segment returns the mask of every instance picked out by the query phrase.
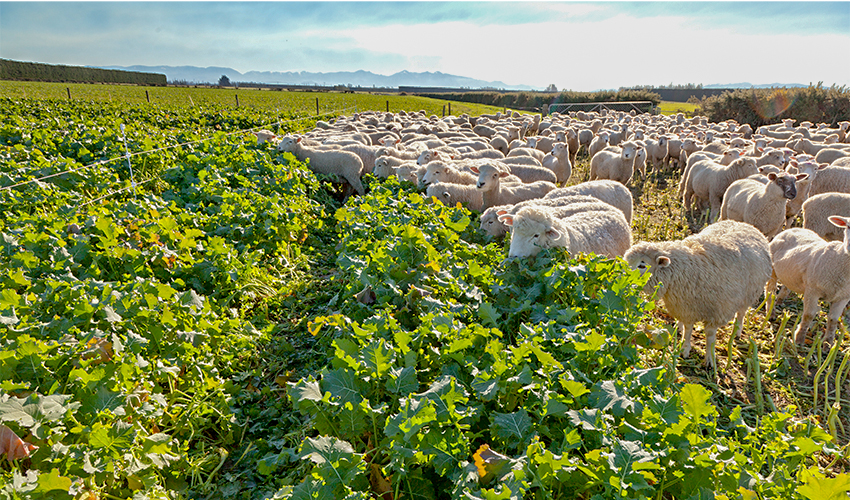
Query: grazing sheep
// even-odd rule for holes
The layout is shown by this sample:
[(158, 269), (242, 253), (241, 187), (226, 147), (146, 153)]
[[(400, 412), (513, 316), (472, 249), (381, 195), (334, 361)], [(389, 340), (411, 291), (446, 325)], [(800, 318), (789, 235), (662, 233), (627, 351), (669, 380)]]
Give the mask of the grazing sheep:
[(376, 159), (375, 162), (375, 167), (372, 173), (380, 179), (385, 179), (396, 174), (397, 169), (404, 165), (415, 167), (419, 166), (414, 161), (398, 159), (393, 157), (384, 156)]
[(317, 173), (335, 175), (346, 180), (359, 195), (363, 195), (365, 192), (361, 182), (361, 177), (363, 170), (363, 163), (359, 156), (351, 152), (336, 150), (323, 150), (307, 147), (301, 144), (302, 138), (289, 135), (283, 137), (277, 147), (278, 151), (292, 153), (301, 162), (305, 162), (310, 170)]
[(576, 185), (556, 189), (547, 193), (544, 199), (555, 198), (566, 196), (584, 195), (591, 196), (615, 207), (622, 211), (627, 221), (631, 224), (633, 209), (633, 198), (631, 192), (621, 183), (610, 180), (598, 180), (585, 182)]
[(579, 195), (567, 195), (557, 198), (537, 198), (514, 204), (502, 205), (490, 207), (483, 211), (480, 217), (480, 229), (493, 238), (500, 238), (507, 234), (509, 228), (498, 217), (505, 214), (515, 214), (522, 208), (528, 206), (536, 206), (557, 207), (557, 217), (563, 217), (582, 210), (595, 210), (599, 208), (595, 205), (603, 202), (591, 196)]
[(806, 179), (809, 174), (799, 174), (795, 176), (784, 173), (771, 173), (767, 175), (768, 182), (764, 184), (750, 178), (737, 180), (731, 184), (724, 194), (720, 214), (720, 220), (732, 220), (749, 223), (758, 229), (769, 239), (773, 238), (782, 228), (786, 220), (786, 200), (792, 200), (797, 196), (796, 181)]
[(497, 135), (490, 140), (490, 146), (494, 149), (500, 151), (503, 155), (507, 155), (509, 152), (509, 145), (507, 140), (501, 135)]
[[(624, 142), (621, 147), (609, 147), (599, 152), (591, 158), (589, 180), (604, 179), (610, 179), (626, 184), (631, 180), (636, 166), (640, 169), (645, 167), (646, 153), (642, 147), (632, 142)], [(645, 171), (641, 170), (641, 174), (645, 178)]]
[(594, 211), (586, 210), (572, 211), (570, 215), (562, 218), (556, 216), (557, 212), (550, 207), (530, 206), (522, 208), (514, 215), (507, 214), (499, 216), (499, 220), (512, 229), (509, 257), (516, 258), (536, 255), (542, 248), (565, 247), (571, 254), (584, 253), (595, 253), (613, 258), (624, 254), (631, 244), (631, 230), (622, 213), (615, 208), (603, 203), (594, 203)]
[(802, 205), (803, 227), (813, 231), (827, 241), (841, 240), (844, 235), (843, 229), (830, 223), (827, 218), (831, 215), (837, 215), (850, 218), (850, 193), (822, 193), (808, 198)]
[(530, 156), (514, 156), (516, 157), (496, 158), (501, 163), (509, 165), (525, 165), (536, 166), (540, 167), (543, 166), (541, 162), (534, 158)]
[(716, 220), (720, 213), (724, 192), (736, 180), (745, 178), (758, 172), (754, 158), (743, 157), (733, 161), (729, 166), (724, 166), (709, 160), (698, 161), (693, 166), (689, 177), (690, 191), (686, 185), (683, 202), (687, 210), (691, 211), (691, 202), (694, 197), (702, 201), (702, 204), (708, 203), (712, 220)]
[(551, 152), (544, 157), (543, 166), (553, 171), (556, 176), (556, 180), (558, 184), (563, 184), (567, 182), (571, 176), (572, 168), (572, 164), (570, 161), (570, 153), (568, 145), (563, 142), (558, 142), (553, 145)]
[(480, 175), (476, 185), (483, 195), (483, 209), (496, 205), (513, 204), (532, 198), (541, 198), (550, 191), (557, 187), (553, 182), (539, 181), (528, 183), (502, 185), (502, 178), (509, 177), (509, 173), (491, 164), (486, 164), (479, 167), (475, 166), (471, 167), (472, 172)]
[(678, 241), (644, 242), (636, 244), (623, 256), (631, 267), (652, 274), (644, 289), (651, 293), (658, 286), (658, 296), (663, 301), (668, 313), (678, 321), (677, 328), (684, 331), (683, 357), (688, 357), (691, 349), (691, 336), (694, 324), (704, 322), (706, 341), (705, 365), (715, 367), (715, 344), (717, 330), (735, 317), (738, 325), (734, 335), (738, 336), (742, 330), (747, 309), (758, 299), (771, 274), (771, 263), (768, 242), (764, 235), (751, 225), (735, 221), (721, 221), (707, 226), (699, 233)]
[(778, 279), (785, 287), (776, 300), (781, 300), (789, 290), (803, 295), (803, 309), (801, 321), (795, 335), (795, 341), (799, 344), (803, 343), (813, 320), (819, 309), (819, 299), (830, 303), (827, 325), (824, 340), (830, 345), (834, 339), (836, 330), (842, 314), (850, 299), (850, 226), (850, 218), (835, 215), (828, 218), (829, 222), (842, 229), (844, 233), (843, 241), (825, 242), (816, 232), (802, 228), (792, 228), (781, 233), (771, 242), (770, 249), (773, 265), (773, 273), (770, 281), (765, 288), (765, 294), (773, 293)]
[(268, 130), (262, 129), (264, 130), (255, 131), (254, 134), (257, 139), (257, 146), (262, 145), (267, 142), (274, 143), (277, 138), (276, 134)]
[(537, 181), (545, 181), (553, 183), (557, 183), (557, 176), (553, 171), (541, 165), (530, 165), (507, 163), (498, 160), (495, 164), (503, 170), (507, 169), (511, 174), (520, 178), (523, 183), (531, 183)]
[(471, 210), (478, 211), (484, 210), (482, 192), (473, 185), (466, 185), (446, 183), (436, 183), (428, 186), (425, 193), (429, 197), (435, 197), (447, 206), (452, 206), (457, 203), (461, 203)]
[(812, 183), (819, 173), (822, 170), (828, 166), (827, 164), (818, 164), (808, 160), (802, 159), (799, 161), (792, 160), (788, 168), (788, 172), (793, 174), (800, 173), (807, 173), (808, 177), (797, 182), (797, 195), (794, 199), (787, 201), (786, 212), (786, 227), (791, 227), (795, 219), (800, 212), (802, 208), (803, 203), (808, 199)]

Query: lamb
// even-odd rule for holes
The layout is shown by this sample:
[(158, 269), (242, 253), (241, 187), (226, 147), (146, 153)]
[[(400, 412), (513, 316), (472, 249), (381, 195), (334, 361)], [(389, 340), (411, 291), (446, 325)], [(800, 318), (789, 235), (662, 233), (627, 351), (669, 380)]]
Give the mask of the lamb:
[(522, 208), (514, 215), (506, 214), (498, 217), (504, 224), (513, 228), (509, 252), (509, 258), (518, 258), (536, 255), (542, 248), (565, 247), (570, 254), (585, 253), (594, 253), (612, 258), (623, 255), (630, 246), (632, 239), (631, 230), (622, 213), (615, 208), (603, 203), (594, 203), (595, 210), (578, 210), (563, 218), (556, 217), (557, 211), (549, 207), (531, 206)]
[(571, 176), (572, 168), (572, 164), (570, 161), (570, 153), (568, 145), (563, 142), (558, 142), (553, 145), (551, 153), (547, 154), (544, 158), (543, 166), (552, 170), (556, 176), (556, 180), (558, 184), (563, 184), (567, 182)]
[(449, 164), (439, 161), (435, 161), (428, 164), (422, 179), (422, 184), (426, 187), (437, 182), (458, 184), (473, 185), (477, 183), (477, 176), (465, 171), (461, 171)]
[(263, 129), (264, 130), (255, 131), (254, 134), (257, 139), (257, 145), (259, 146), (264, 144), (267, 142), (274, 143), (277, 138), (276, 134), (271, 131)]
[(771, 262), (768, 242), (762, 233), (749, 224), (733, 221), (721, 221), (707, 226), (699, 233), (678, 241), (646, 242), (638, 243), (626, 252), (624, 257), (631, 267), (651, 274), (644, 290), (650, 293), (658, 286), (658, 295), (664, 303), (668, 313), (678, 321), (677, 328), (684, 331), (682, 357), (688, 357), (691, 349), (691, 336), (694, 324), (701, 321), (705, 325), (706, 346), (705, 365), (715, 367), (715, 345), (717, 330), (736, 316), (737, 329), (733, 335), (738, 336), (742, 330), (747, 309), (758, 299), (771, 274)]
[(764, 184), (752, 179), (743, 179), (737, 180), (731, 184), (724, 194), (720, 214), (720, 220), (732, 220), (749, 223), (758, 229), (769, 239), (773, 238), (782, 228), (785, 222), (786, 199), (790, 200), (796, 197), (796, 181), (806, 179), (809, 174), (799, 174), (795, 176), (783, 173), (776, 174), (772, 172), (767, 175), (768, 182)]
[(527, 199), (540, 198), (550, 191), (556, 188), (555, 183), (544, 181), (538, 181), (530, 183), (502, 185), (501, 178), (509, 177), (509, 173), (491, 164), (486, 164), (479, 167), (474, 166), (470, 169), (479, 176), (476, 186), (483, 194), (483, 209), (496, 205), (513, 204)]
[(823, 193), (808, 198), (802, 206), (803, 222), (803, 227), (813, 231), (827, 241), (842, 240), (844, 232), (827, 220), (830, 215), (837, 215), (845, 217), (850, 217), (850, 193)]
[(631, 224), (633, 209), (633, 198), (631, 192), (621, 183), (610, 180), (598, 180), (585, 182), (576, 185), (556, 189), (546, 194), (543, 199), (557, 198), (564, 196), (585, 195), (594, 197), (619, 209), (622, 211), (627, 221)]
[(600, 151), (604, 150), (605, 148), (609, 146), (609, 136), (607, 132), (602, 132), (591, 141), (588, 147), (589, 156), (592, 158)]
[(828, 166), (825, 164), (819, 164), (801, 158), (799, 162), (793, 159), (788, 169), (788, 173), (805, 173), (809, 175), (806, 179), (798, 181), (797, 186), (797, 195), (794, 199), (787, 202), (786, 211), (786, 227), (790, 227), (801, 210), (804, 202), (808, 199), (812, 183), (816, 178), (819, 172)]
[(299, 161), (307, 163), (308, 168), (317, 173), (335, 175), (341, 177), (350, 184), (357, 193), (362, 196), (365, 192), (361, 182), (361, 176), (364, 169), (362, 161), (359, 156), (350, 152), (338, 150), (323, 150), (306, 147), (301, 144), (302, 138), (286, 135), (277, 146), (278, 151), (293, 153)]
[(589, 180), (604, 179), (610, 179), (626, 184), (631, 180), (636, 166), (641, 170), (641, 175), (645, 179), (645, 166), (646, 152), (642, 147), (632, 142), (624, 142), (620, 148), (611, 147), (601, 151), (591, 158)]
[(395, 174), (398, 167), (406, 164), (414, 166), (417, 166), (415, 162), (408, 160), (397, 159), (397, 158), (386, 156), (375, 159), (375, 165), (372, 174), (381, 179), (385, 179)]
[(479, 211), (483, 210), (483, 200), (482, 191), (477, 189), (475, 185), (464, 185), (438, 182), (427, 187), (426, 194), (429, 197), (434, 197), (439, 200), (445, 205), (450, 206), (459, 203), (466, 205), (470, 210)]
[(727, 188), (736, 180), (745, 178), (758, 172), (754, 158), (743, 157), (733, 161), (729, 166), (724, 166), (709, 160), (703, 160), (696, 162), (693, 166), (685, 187), (685, 191), (683, 195), (683, 202), (687, 210), (691, 211), (691, 202), (694, 197), (708, 203), (712, 220), (718, 219), (721, 207), (723, 196)]
[(493, 238), (500, 238), (506, 235), (509, 227), (499, 220), (499, 216), (506, 214), (515, 214), (525, 206), (539, 206), (554, 207), (557, 217), (564, 217), (579, 211), (590, 211), (599, 209), (596, 205), (603, 202), (591, 196), (581, 195), (567, 195), (556, 198), (536, 198), (514, 204), (502, 205), (490, 207), (483, 211), (480, 217), (480, 229)]
[(773, 263), (773, 273), (769, 282), (765, 288), (766, 295), (774, 291), (777, 281), (782, 282), (785, 287), (780, 294), (783, 299), (788, 290), (803, 295), (803, 311), (801, 320), (795, 335), (795, 341), (799, 344), (803, 343), (813, 320), (819, 309), (819, 299), (830, 303), (824, 340), (830, 345), (833, 341), (842, 313), (850, 301), (850, 223), (850, 218), (834, 215), (828, 218), (829, 222), (842, 229), (844, 233), (843, 241), (826, 242), (812, 230), (801, 228), (792, 228), (779, 234), (770, 244), (770, 251)]
[(657, 138), (646, 141), (646, 147), (648, 155), (648, 160), (654, 167), (658, 164), (662, 162), (667, 153), (667, 143), (668, 137), (662, 135)]

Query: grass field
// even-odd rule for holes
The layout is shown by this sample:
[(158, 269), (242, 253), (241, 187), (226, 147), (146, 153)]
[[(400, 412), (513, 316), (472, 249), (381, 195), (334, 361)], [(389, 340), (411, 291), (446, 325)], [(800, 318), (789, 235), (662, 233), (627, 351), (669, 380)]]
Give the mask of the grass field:
[[(49, 499), (52, 485), (74, 485), (84, 498), (291, 498), (320, 473), (347, 488), (337, 470), (351, 465), (349, 448), (334, 440), (333, 457), (304, 451), (331, 433), (356, 447), (358, 467), (380, 455), (370, 471), (347, 469), (361, 483), (360, 498), (387, 496), (385, 471), (394, 470), (407, 489), (393, 498), (425, 498), (437, 488), (424, 479), (426, 454), (415, 447), (445, 447), (455, 458), (426, 470), (448, 498), (447, 462), (459, 470), (483, 441), (510, 453), (513, 467), (540, 472), (525, 498), (612, 498), (687, 498), (669, 492), (712, 477), (720, 478), (699, 497), (758, 498), (756, 492), (784, 492), (762, 498), (819, 499), (793, 490), (819, 473), (824, 488), (845, 485), (849, 438), (846, 330), (831, 352), (814, 345), (796, 346), (788, 337), (801, 313), (801, 300), (793, 296), (778, 307), (778, 318), (766, 318), (763, 309), (749, 311), (741, 339), (729, 339), (730, 324), (717, 334), (717, 372), (702, 368), (706, 340), (695, 330), (691, 358), (680, 359), (671, 319), (658, 307), (627, 326), (626, 342), (607, 337), (603, 320), (586, 319), (582, 336), (551, 348), (553, 339), (540, 337), (541, 311), (523, 302), (526, 295), (547, 289), (560, 316), (628, 308), (607, 293), (624, 284), (606, 270), (596, 288), (575, 289), (573, 298), (556, 295), (570, 284), (536, 268), (550, 256), (507, 264), (504, 244), (487, 241), (477, 231), (477, 215), (459, 207), (434, 207), (417, 195), (417, 187), (365, 177), (371, 192), (341, 205), (340, 192), (241, 131), (286, 117), (314, 115), (317, 96), (322, 112), (364, 110), (424, 110), (439, 116), (446, 102), (412, 97), (0, 82), (0, 98), (9, 98), (0, 132), (0, 343), (0, 419), (40, 447), (31, 458), (0, 464), (0, 496), (38, 489)], [(706, 221), (688, 216), (676, 194), (679, 173), (651, 171), (646, 181), (632, 180), (634, 241), (680, 239), (703, 228)], [(443, 411), (416, 394), (442, 393), (458, 411)], [(587, 180), (590, 160), (581, 152), (569, 185)], [(124, 161), (98, 165), (95, 160), (120, 158), (132, 152), (138, 190)], [(470, 420), (430, 429), (423, 421), (464, 415)], [(624, 351), (636, 353), (618, 373), (606, 364)], [(13, 395), (41, 418), (37, 423), (7, 401)], [(490, 107), (452, 105), (452, 113), (497, 111)], [(591, 275), (589, 263), (575, 267), (561, 254), (571, 273)], [(306, 131), (316, 120), (289, 123), (287, 131)], [(553, 367), (582, 362), (582, 372), (553, 371)], [(506, 303), (511, 280), (528, 280)], [(546, 476), (552, 494), (542, 486), (545, 464), (562, 472)], [(438, 381), (448, 375), (458, 380), (458, 391)], [(47, 179), (63, 169), (93, 168)], [(811, 329), (825, 329), (823, 312)], [(663, 454), (646, 454), (663, 441)], [(38, 478), (22, 474), (40, 469)]]

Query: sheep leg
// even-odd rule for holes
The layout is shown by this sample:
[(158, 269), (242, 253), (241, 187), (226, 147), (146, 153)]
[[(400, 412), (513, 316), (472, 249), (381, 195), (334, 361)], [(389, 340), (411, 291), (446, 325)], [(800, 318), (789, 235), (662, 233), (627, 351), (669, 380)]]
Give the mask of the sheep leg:
[(712, 327), (706, 326), (704, 331), (706, 339), (706, 351), (704, 365), (708, 368), (712, 368), (716, 367), (715, 352), (715, 346), (718, 327)]
[(806, 335), (819, 307), (819, 297), (812, 293), (804, 293), (803, 300), (803, 310), (801, 322), (795, 334), (795, 341), (798, 345), (804, 343)]
[(747, 307), (738, 311), (736, 316), (735, 323), (736, 327), (734, 332), (734, 336), (736, 339), (740, 338), (744, 325), (745, 316), (748, 309)]
[(680, 321), (677, 325), (677, 330), (678, 332), (680, 325), (683, 329), (683, 335), (682, 358), (688, 358), (691, 350), (691, 340), (693, 328), (693, 323), (686, 324)]
[(845, 308), (850, 302), (850, 298), (833, 302), (830, 306), (828, 316), (828, 320), (825, 338), (825, 341), (830, 344), (834, 341), (836, 331), (843, 312)]
[[(772, 317), (773, 310), (775, 305), (777, 301), (777, 296), (775, 292), (778, 279), (774, 271), (773, 270), (771, 276), (765, 287), (765, 315), (768, 319)], [(773, 296), (773, 300), (771, 300), (771, 296)]]

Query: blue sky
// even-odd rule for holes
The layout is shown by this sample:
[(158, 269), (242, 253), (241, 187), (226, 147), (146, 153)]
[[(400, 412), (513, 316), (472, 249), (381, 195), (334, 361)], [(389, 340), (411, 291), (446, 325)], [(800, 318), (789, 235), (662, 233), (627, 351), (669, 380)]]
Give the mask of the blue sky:
[(301, 71), (324, 72), (365, 70), (387, 75), (402, 71), (436, 71), (487, 80), (544, 87), (552, 82), (560, 89), (587, 90), (646, 84), (725, 83), (816, 83), (850, 85), (850, 2), (785, 2), (774, 2), (186, 2), (0, 2), (0, 57), (57, 64), (108, 66), (153, 65), (227, 66), (240, 71)]

